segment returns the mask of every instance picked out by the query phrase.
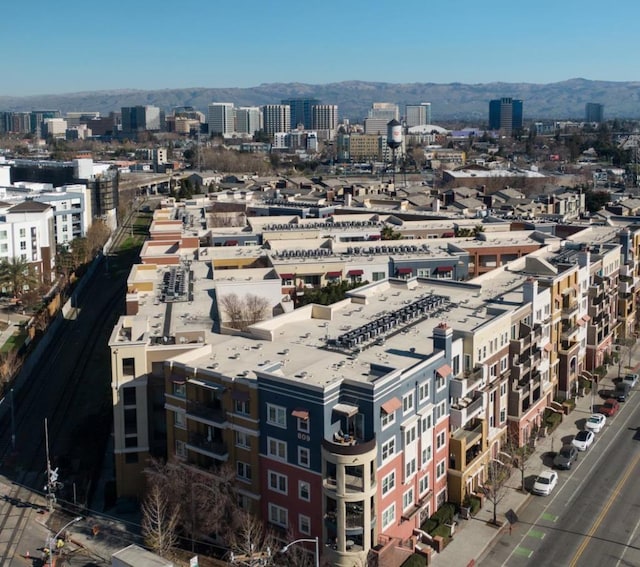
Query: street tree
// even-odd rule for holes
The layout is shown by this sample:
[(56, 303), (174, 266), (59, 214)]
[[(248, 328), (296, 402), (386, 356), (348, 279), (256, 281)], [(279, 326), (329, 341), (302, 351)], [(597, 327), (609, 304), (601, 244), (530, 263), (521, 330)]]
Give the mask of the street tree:
[(533, 431), (528, 438), (522, 440), (522, 444), (520, 444), (516, 435), (510, 435), (502, 448), (502, 452), (506, 454), (511, 461), (512, 466), (520, 471), (521, 481), (521, 490), (525, 493), (525, 477), (528, 461), (534, 451), (534, 447), (536, 431)]
[(230, 533), (229, 539), (227, 543), (234, 557), (234, 563), (257, 564), (260, 559), (269, 560), (275, 552), (277, 545), (277, 541), (273, 533), (265, 528), (262, 522), (255, 515), (239, 509), (235, 515), (236, 520), (234, 528)]
[(142, 532), (145, 544), (160, 556), (167, 557), (178, 544), (179, 540), (177, 532), (180, 518), (178, 506), (171, 502), (170, 494), (163, 489), (160, 482), (151, 482), (150, 488), (142, 505)]
[(207, 474), (177, 461), (163, 462), (152, 458), (145, 472), (150, 483), (156, 483), (170, 498), (170, 504), (178, 509), (179, 524), (184, 534), (191, 540), (193, 549), (195, 540), (202, 536), (207, 537), (213, 534), (227, 533), (235, 520), (234, 510), (236, 506), (234, 485), (235, 473), (229, 465), (221, 465), (213, 474)]
[(497, 511), (498, 507), (507, 494), (508, 489), (507, 484), (511, 471), (511, 466), (496, 459), (492, 459), (487, 466), (487, 478), (482, 489), (486, 497), (493, 507), (492, 523), (497, 526)]

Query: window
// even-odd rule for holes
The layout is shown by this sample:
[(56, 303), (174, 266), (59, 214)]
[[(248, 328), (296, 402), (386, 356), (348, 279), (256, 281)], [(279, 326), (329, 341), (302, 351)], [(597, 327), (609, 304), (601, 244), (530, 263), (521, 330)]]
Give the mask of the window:
[(173, 395), (177, 397), (185, 398), (186, 396), (186, 383), (184, 382), (173, 382)]
[(136, 387), (127, 387), (122, 389), (123, 397), (123, 402), (125, 406), (136, 406)]
[(392, 438), (382, 445), (382, 460), (384, 461), (394, 455), (395, 451), (395, 438)]
[(303, 481), (298, 481), (298, 493), (299, 499), (306, 501), (310, 501), (310, 483)]
[(504, 356), (500, 361), (500, 371), (501, 373), (505, 371), (507, 369), (508, 365), (508, 357)]
[(506, 382), (500, 385), (500, 395), (502, 396), (506, 395), (507, 390), (507, 386)]
[(277, 525), (283, 527), (288, 527), (288, 513), (287, 509), (276, 505), (269, 502), (268, 511), (269, 522)]
[(311, 533), (311, 530), (310, 519), (308, 516), (300, 514), (299, 517), (299, 529), (300, 533), (305, 534), (307, 535)]
[(422, 495), (428, 491), (429, 489), (429, 475), (427, 474), (419, 480), (419, 494)]
[(235, 412), (240, 414), (249, 415), (250, 413), (250, 408), (249, 401), (235, 400), (234, 404), (235, 410)]
[(436, 449), (438, 450), (445, 446), (446, 442), (446, 436), (445, 431), (442, 431), (437, 435), (436, 440)]
[(388, 528), (392, 524), (395, 522), (395, 504), (392, 504), (382, 512), (382, 524), (383, 530)]
[(250, 443), (249, 436), (247, 433), (240, 431), (235, 431), (235, 446), (243, 448), (250, 448)]
[(282, 285), (283, 287), (287, 287), (294, 286), (294, 280), (291, 278), (282, 278)]
[(414, 492), (413, 488), (408, 489), (403, 495), (403, 510), (405, 510), (411, 506), (413, 505), (415, 499), (414, 498)]
[(404, 396), (403, 397), (403, 413), (406, 413), (413, 409), (414, 405), (414, 395), (412, 391)]
[(431, 416), (430, 414), (428, 415), (424, 415), (421, 420), (421, 433), (423, 434), (431, 429), (432, 424), (431, 423)]
[(185, 413), (184, 413), (180, 411), (176, 411), (175, 413), (174, 411), (174, 426), (182, 429), (186, 428), (186, 422)]
[(19, 228), (19, 237), (21, 238), (25, 238), (26, 236), (26, 230), (25, 228), (21, 228), (20, 230)]
[(436, 420), (438, 420), (445, 416), (446, 416), (446, 400), (441, 401), (436, 407)]
[(416, 272), (418, 278), (419, 277), (424, 278), (428, 278), (430, 275), (430, 269), (428, 268), (418, 268)]
[(405, 479), (408, 479), (414, 475), (416, 471), (416, 459), (412, 457), (405, 465)]
[(436, 467), (436, 476), (439, 480), (445, 473), (445, 461), (444, 459), (439, 462), (438, 463)]
[(237, 478), (246, 481), (250, 481), (252, 477), (251, 466), (250, 464), (239, 461), (236, 463), (237, 469)]
[(384, 280), (386, 276), (385, 272), (373, 272), (372, 275), (372, 281), (377, 281)]
[(422, 467), (426, 466), (427, 463), (431, 460), (432, 456), (432, 448), (430, 444), (429, 446), (423, 447), (421, 453), (421, 463)]
[(500, 410), (500, 423), (504, 423), (506, 419), (506, 408), (505, 410), (504, 408)]
[(388, 427), (390, 425), (395, 422), (395, 412), (388, 413), (382, 412), (381, 419), (381, 428), (384, 429)]
[(395, 471), (391, 472), (382, 479), (382, 496), (384, 496), (395, 488)]
[(137, 412), (135, 408), (124, 409), (124, 424), (125, 434), (137, 434)]
[(276, 472), (272, 471), (268, 471), (268, 484), (270, 490), (284, 494), (288, 494), (288, 480), (286, 476)]
[(430, 382), (426, 381), (419, 385), (418, 394), (418, 399), (419, 403), (422, 403), (428, 400), (429, 396), (429, 383)]
[(286, 428), (286, 410), (284, 407), (278, 406), (271, 404), (267, 404), (267, 423), (274, 425), (279, 427)]
[(267, 443), (267, 450), (268, 456), (283, 460), (287, 460), (287, 447), (286, 442), (276, 439), (272, 438), (268, 438)]
[(436, 386), (436, 390), (439, 391), (446, 387), (446, 377), (440, 375), (440, 374), (436, 372), (435, 375)]
[(310, 429), (309, 423), (309, 419), (297, 418), (297, 429), (298, 431), (308, 433)]
[(310, 464), (310, 450), (305, 447), (298, 447), (298, 465), (309, 468)]
[(187, 454), (186, 445), (184, 441), (176, 440), (175, 453), (177, 457), (182, 458), (186, 458)]
[(414, 442), (415, 442), (416, 438), (416, 429), (415, 425), (406, 430), (405, 433), (405, 446), (409, 445)]
[(26, 250), (26, 243), (25, 241), (21, 241), (20, 244), (20, 250)]

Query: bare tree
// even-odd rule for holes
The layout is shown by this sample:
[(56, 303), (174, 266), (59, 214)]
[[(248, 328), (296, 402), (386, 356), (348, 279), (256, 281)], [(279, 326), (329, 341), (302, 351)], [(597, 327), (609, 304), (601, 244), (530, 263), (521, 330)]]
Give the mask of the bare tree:
[(245, 298), (245, 319), (248, 325), (251, 325), (263, 320), (267, 317), (269, 307), (269, 303), (266, 298), (251, 294), (248, 294)]
[(178, 507), (171, 503), (169, 494), (161, 486), (159, 482), (153, 482), (151, 487), (142, 505), (142, 531), (146, 544), (156, 553), (166, 558), (173, 548), (177, 546), (179, 540), (177, 533), (180, 518)]
[(104, 245), (108, 241), (111, 232), (105, 221), (95, 218), (86, 233), (87, 248), (93, 257)]
[(243, 322), (243, 306), (242, 301), (236, 293), (225, 295), (220, 297), (220, 304), (226, 315), (225, 320), (232, 328), (241, 329)]
[(152, 484), (157, 484), (166, 494), (170, 495), (170, 502), (178, 511), (180, 526), (191, 540), (193, 549), (196, 538), (200, 535), (207, 536), (214, 533), (221, 533), (232, 524), (235, 492), (233, 485), (235, 474), (230, 466), (224, 465), (215, 471), (215, 475), (202, 473), (195, 468), (176, 461), (165, 463), (152, 459), (146, 473)]
[(511, 459), (511, 464), (520, 471), (521, 479), (521, 490), (525, 492), (525, 477), (528, 460), (533, 453), (535, 440), (535, 432), (531, 432), (529, 438), (523, 440), (523, 444), (519, 445), (517, 436), (511, 435), (501, 450)]
[(492, 523), (497, 526), (497, 508), (507, 493), (507, 482), (510, 476), (511, 468), (510, 466), (496, 459), (492, 459), (487, 466), (487, 479), (484, 484), (483, 491), (488, 501), (492, 503), (493, 507), (493, 514)]
[(220, 304), (226, 315), (225, 320), (231, 328), (242, 330), (251, 325), (263, 320), (267, 317), (269, 309), (269, 301), (265, 298), (251, 294), (247, 294), (244, 298), (240, 298), (237, 294), (233, 293), (220, 297)]
[(261, 559), (269, 559), (275, 551), (276, 547), (276, 540), (273, 534), (265, 528), (261, 521), (255, 516), (245, 511), (238, 510), (235, 516), (237, 518), (235, 530), (231, 533), (228, 543), (234, 558), (234, 562), (252, 564)]

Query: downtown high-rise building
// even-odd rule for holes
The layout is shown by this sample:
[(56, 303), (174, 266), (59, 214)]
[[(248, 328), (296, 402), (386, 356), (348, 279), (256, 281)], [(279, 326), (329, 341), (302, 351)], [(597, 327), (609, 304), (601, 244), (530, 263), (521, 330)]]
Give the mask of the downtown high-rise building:
[(502, 97), (504, 98), (491, 100), (489, 106), (489, 129), (494, 130), (501, 130), (507, 135), (511, 135), (512, 132), (522, 129), (523, 125), (523, 101), (519, 99), (515, 99), (508, 97)]
[(123, 134), (127, 135), (145, 131), (159, 131), (161, 128), (161, 112), (159, 107), (147, 105), (146, 106), (124, 107), (121, 108), (122, 129)]
[(210, 135), (222, 135), (234, 133), (235, 129), (234, 104), (217, 102), (208, 104), (208, 126)]
[(240, 107), (236, 109), (236, 132), (244, 134), (254, 135), (258, 131), (262, 130), (262, 113), (259, 107)]
[(426, 125), (431, 124), (431, 102), (424, 102), (417, 105), (406, 105), (406, 126), (409, 127)]
[(604, 104), (590, 102), (585, 104), (585, 121), (592, 123), (601, 123), (604, 118)]
[(315, 130), (329, 130), (333, 131), (337, 129), (338, 121), (338, 105), (320, 104), (312, 106), (312, 117), (311, 128)]
[(289, 106), (290, 105), (274, 104), (262, 106), (263, 122), (263, 128), (266, 134), (272, 135), (278, 132), (289, 132), (291, 129), (291, 110)]
[(292, 128), (297, 128), (300, 124), (306, 130), (313, 128), (312, 122), (313, 118), (313, 107), (320, 104), (320, 100), (312, 98), (297, 98), (293, 99), (285, 99), (281, 101), (281, 105), (286, 105), (290, 107), (290, 123)]

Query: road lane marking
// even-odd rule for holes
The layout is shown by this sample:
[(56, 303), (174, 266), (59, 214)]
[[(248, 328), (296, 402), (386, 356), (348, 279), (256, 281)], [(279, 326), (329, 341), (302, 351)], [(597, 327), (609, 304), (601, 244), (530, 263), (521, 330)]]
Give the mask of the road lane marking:
[(546, 535), (546, 533), (540, 530), (531, 529), (527, 534), (530, 538), (531, 537), (542, 540)]
[(558, 516), (554, 514), (548, 512), (544, 512), (541, 516), (542, 519), (546, 521), (554, 522), (554, 523), (558, 521)]
[(515, 554), (521, 556), (529, 558), (532, 556), (533, 552), (534, 551), (529, 549), (519, 546), (515, 549)]
[(568, 567), (575, 567), (578, 561), (584, 552), (588, 544), (595, 533), (606, 516), (622, 488), (630, 476), (636, 466), (640, 460), (640, 454), (638, 454), (632, 462), (627, 467), (622, 477), (617, 483), (613, 492), (606, 504), (600, 513), (586, 536), (578, 549)]

